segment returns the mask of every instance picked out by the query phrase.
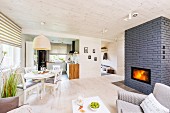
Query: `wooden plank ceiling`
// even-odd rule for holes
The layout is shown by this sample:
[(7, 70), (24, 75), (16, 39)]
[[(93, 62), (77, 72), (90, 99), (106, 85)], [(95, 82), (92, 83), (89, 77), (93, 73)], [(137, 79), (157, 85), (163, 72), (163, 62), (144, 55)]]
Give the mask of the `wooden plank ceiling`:
[[(160, 16), (165, 16), (170, 18), (170, 0), (0, 0), (0, 11), (6, 15), (24, 29), (43, 30), (52, 32), (67, 33), (72, 34), (92, 37), (99, 38), (103, 37), (106, 39), (111, 39), (116, 38), (119, 34), (125, 32), (123, 31), (127, 29), (142, 23)], [(130, 12), (136, 12), (140, 14), (131, 20), (125, 22), (124, 19)], [(109, 31), (102, 35), (102, 30), (106, 28)], [(47, 23), (42, 28), (41, 24), (42, 21)]]

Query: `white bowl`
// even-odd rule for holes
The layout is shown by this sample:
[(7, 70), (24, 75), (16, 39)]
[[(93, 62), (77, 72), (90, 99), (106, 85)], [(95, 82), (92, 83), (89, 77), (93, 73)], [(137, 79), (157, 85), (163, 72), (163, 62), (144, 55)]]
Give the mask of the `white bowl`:
[(100, 107), (98, 108), (94, 108), (96, 109), (92, 108), (91, 107), (89, 104), (89, 108), (93, 111), (97, 111)]

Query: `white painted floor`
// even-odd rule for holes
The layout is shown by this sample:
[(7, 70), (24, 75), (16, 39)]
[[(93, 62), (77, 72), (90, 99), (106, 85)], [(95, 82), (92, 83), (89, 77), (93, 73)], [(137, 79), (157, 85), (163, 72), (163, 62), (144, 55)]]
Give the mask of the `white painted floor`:
[(84, 97), (99, 96), (102, 100), (111, 113), (116, 113), (116, 107), (117, 91), (122, 89), (112, 84), (111, 82), (114, 82), (119, 81), (125, 79), (121, 76), (115, 75), (105, 75), (107, 76), (103, 76), (96, 78), (88, 78), (73, 80), (63, 80), (59, 88), (56, 92), (56, 96), (54, 96), (48, 92), (44, 95), (42, 100), (35, 94), (33, 94), (29, 96), (27, 101), (32, 107), (34, 112), (37, 113), (72, 113), (72, 107), (71, 102), (78, 97), (79, 94), (84, 95)]

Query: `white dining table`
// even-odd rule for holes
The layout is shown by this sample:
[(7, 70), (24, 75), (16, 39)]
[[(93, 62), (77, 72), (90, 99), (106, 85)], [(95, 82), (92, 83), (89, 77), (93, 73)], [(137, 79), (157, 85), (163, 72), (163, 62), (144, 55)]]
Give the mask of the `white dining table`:
[(49, 71), (49, 73), (39, 74), (35, 74), (33, 72), (27, 73), (24, 75), (25, 80), (26, 79), (39, 80), (40, 80), (42, 85), (41, 96), (41, 100), (45, 91), (45, 87), (44, 82), (45, 84), (45, 79), (47, 79), (51, 77), (54, 77), (56, 75), (54, 73), (50, 73)]

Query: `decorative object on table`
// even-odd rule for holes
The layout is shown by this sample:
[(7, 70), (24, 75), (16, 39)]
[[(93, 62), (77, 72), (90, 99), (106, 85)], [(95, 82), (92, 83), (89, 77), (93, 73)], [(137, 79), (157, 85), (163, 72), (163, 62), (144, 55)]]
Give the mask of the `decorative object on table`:
[(91, 59), (91, 55), (88, 55), (88, 59)]
[(94, 61), (97, 61), (97, 57), (94, 57)]
[(86, 112), (85, 111), (83, 108), (84, 100), (84, 98), (81, 94), (79, 97), (78, 95), (77, 102), (78, 107), (79, 106), (78, 110), (82, 113)]
[(3, 78), (3, 84), (1, 93), (1, 97), (3, 98), (12, 97), (16, 96), (17, 90), (18, 79), (16, 71), (13, 72), (11, 71), (10, 75)]
[(83, 106), (84, 101), (84, 97), (82, 96), (78, 96), (77, 101), (77, 105), (82, 106)]
[(95, 53), (95, 49), (93, 49), (93, 53)]
[(35, 37), (33, 41), (33, 49), (38, 50), (51, 50), (51, 44), (48, 38), (42, 35), (38, 35), (40, 36)]
[[(49, 73), (49, 71), (38, 71), (38, 74), (44, 74)], [(34, 74), (35, 74), (35, 73), (34, 72)]]
[(91, 104), (89, 106), (91, 110), (95, 111), (99, 109), (100, 105), (98, 102), (91, 102)]
[(84, 47), (84, 53), (88, 53), (88, 47)]

